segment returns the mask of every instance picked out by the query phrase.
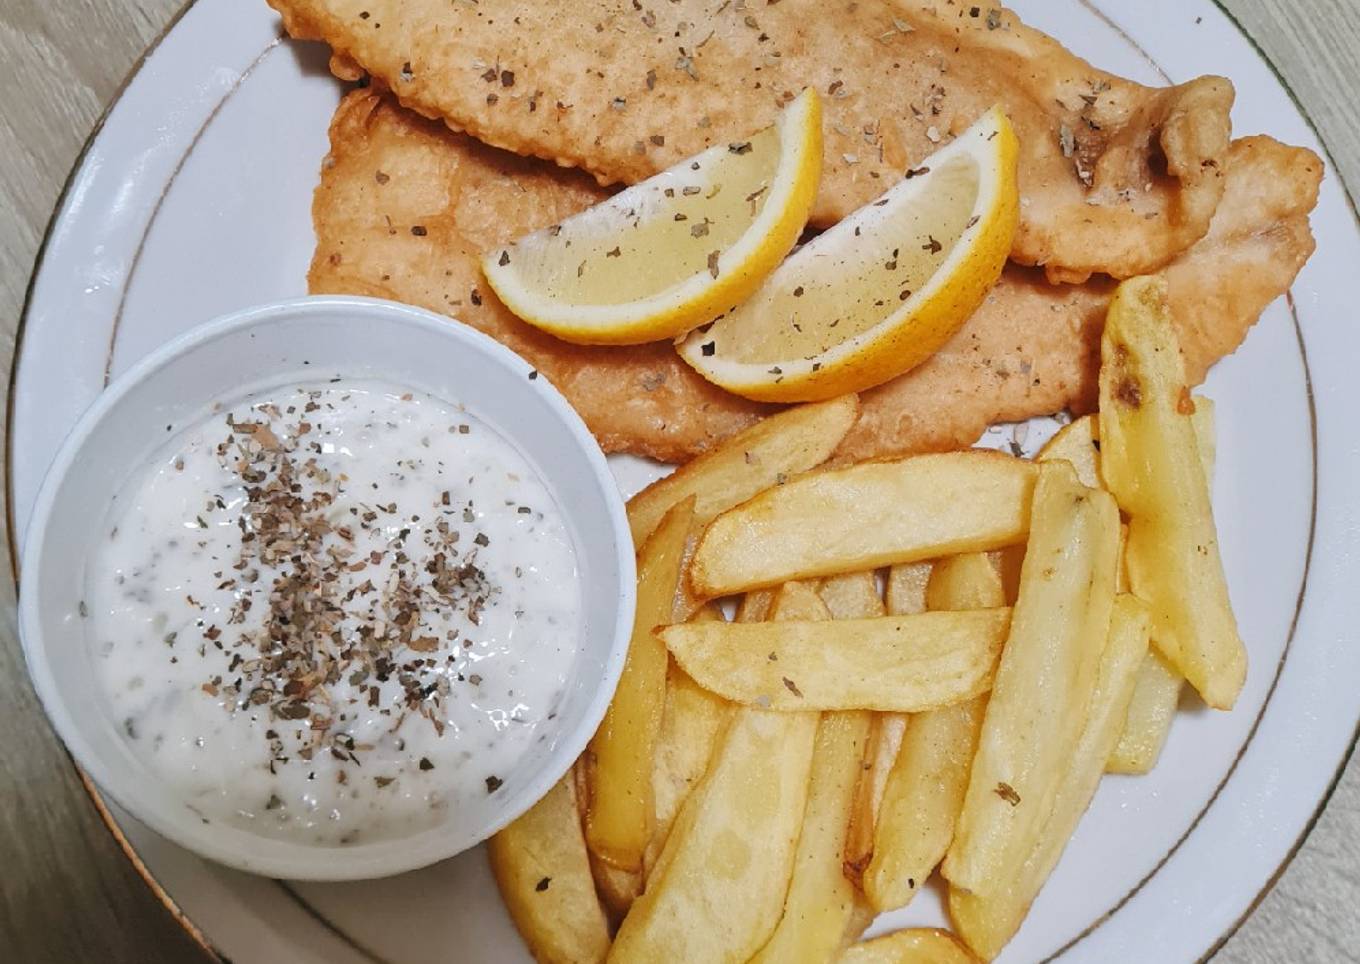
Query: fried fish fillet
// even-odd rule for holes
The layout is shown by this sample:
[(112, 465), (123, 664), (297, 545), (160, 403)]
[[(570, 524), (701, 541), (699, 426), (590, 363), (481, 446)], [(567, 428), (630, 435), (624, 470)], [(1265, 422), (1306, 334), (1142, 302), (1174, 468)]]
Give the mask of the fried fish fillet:
[(665, 343), (606, 349), (566, 344), (522, 322), (500, 303), (482, 277), (477, 258), (482, 251), (558, 220), (604, 198), (606, 192), (586, 176), (496, 150), (403, 110), (391, 98), (362, 89), (346, 95), (330, 125), (330, 148), (312, 206), (318, 246), (308, 275), (311, 292), (360, 294), (402, 301), (453, 316), (511, 347), (544, 374), (573, 404), (606, 451), (626, 451), (672, 462), (683, 460), (756, 421), (768, 408), (732, 395), (703, 380)]
[[(495, 298), (480, 277), (476, 257), (482, 251), (532, 229), (552, 223), (602, 197), (604, 191), (579, 174), (498, 151), (404, 110), (385, 94), (363, 89), (346, 96), (331, 124), (331, 145), (312, 208), (318, 244), (309, 277), (312, 292), (368, 294), (405, 301), (458, 317), (521, 352), (566, 394), (608, 451), (628, 451), (675, 462), (699, 453), (770, 410), (719, 391), (681, 362), (667, 343), (625, 348), (575, 346), (555, 340), (517, 320)], [(1080, 285), (1051, 286), (1036, 269), (1009, 265), (982, 307), (938, 354), (908, 374), (864, 394), (861, 418), (837, 454), (840, 460), (969, 446), (990, 423), (1091, 406), (1095, 397), (1100, 329), (1113, 285), (1107, 278)], [(1322, 164), (1312, 153), (1260, 137), (1235, 141), (1225, 159), (1227, 193), (1207, 235), (1165, 269), (1191, 378), (1197, 382), (1213, 362), (1236, 348), (1265, 305), (1284, 292), (1314, 247), (1306, 216), (1315, 203)]]
[(585, 169), (604, 183), (633, 183), (713, 144), (739, 140), (771, 122), (780, 108), (808, 85), (825, 94), (825, 171), (812, 222), (828, 226), (883, 192), (910, 168), (999, 102), (1019, 134), (1022, 207), (1013, 260), (1046, 267), (1050, 280), (1081, 281), (1095, 271), (1123, 278), (1160, 268), (1205, 234), (1222, 193), (1233, 89), (1224, 78), (1203, 77), (1175, 87), (1149, 88), (1098, 70), (1002, 8), (937, 0), (507, 0), (271, 0), (293, 37), (325, 40), (334, 51), (333, 70), (353, 80), (366, 71), (393, 90), (403, 105), (495, 146)]
[[(861, 418), (844, 441), (838, 457), (845, 461), (893, 452), (947, 450), (972, 444), (990, 424), (1067, 410), (1090, 411), (1096, 402), (1100, 337), (1114, 282), (1095, 278), (1082, 285), (1049, 286), (1037, 272), (1011, 264), (976, 313), (936, 355), (907, 374), (861, 395)], [(1315, 247), (1307, 216), (1316, 204), (1323, 165), (1313, 152), (1258, 135), (1233, 141), (1226, 158), (1226, 191), (1207, 235), (1161, 271), (1169, 283), (1169, 296), (1190, 382), (1197, 385), (1214, 362), (1237, 349), (1265, 307), (1286, 291)]]

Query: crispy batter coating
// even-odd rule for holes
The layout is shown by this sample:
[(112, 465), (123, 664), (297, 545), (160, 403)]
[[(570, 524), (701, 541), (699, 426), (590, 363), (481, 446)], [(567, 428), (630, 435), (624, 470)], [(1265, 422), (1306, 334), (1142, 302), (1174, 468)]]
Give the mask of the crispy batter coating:
[(936, 0), (785, 0), (772, 4), (722, 0), (271, 0), (293, 37), (325, 40), (334, 50), (332, 68), (345, 79), (369, 72), (411, 108), (489, 144), (588, 170), (603, 184), (635, 182), (713, 144), (739, 140), (772, 121), (780, 107), (808, 85), (825, 95), (825, 173), (812, 221), (824, 227), (871, 200), (995, 103), (1003, 105), (1019, 134), (1022, 212), (1012, 258), (1046, 268), (1050, 281), (1081, 281), (1095, 271), (1123, 278), (1160, 268), (1205, 234), (1222, 193), (1233, 90), (1227, 79), (1206, 76), (1169, 89), (1146, 87), (1096, 69), (1002, 8)]
[(529, 360), (572, 402), (606, 451), (623, 451), (679, 462), (753, 423), (767, 407), (733, 396), (701, 379), (665, 342), (617, 349), (568, 345), (520, 321), (501, 304), (482, 277), (476, 256), (490, 247), (559, 220), (603, 198), (606, 192), (585, 176), (490, 148), (402, 109), (391, 99), (367, 89), (347, 94), (331, 123), (330, 146), (312, 208), (318, 244), (308, 278), (312, 293), (352, 293), (398, 300), (450, 315), (499, 340)]
[[(313, 207), (318, 244), (309, 279), (313, 292), (370, 294), (413, 303), (460, 318), (521, 352), (566, 394), (608, 451), (627, 451), (676, 462), (702, 452), (770, 410), (725, 393), (701, 379), (665, 344), (620, 348), (573, 346), (538, 332), (509, 314), (481, 279), (475, 257), (483, 250), (555, 221), (605, 196), (602, 190), (582, 175), (492, 149), (406, 111), (380, 92), (360, 90), (346, 96), (331, 125), (331, 145)], [(1050, 285), (1040, 271), (1011, 264), (978, 312), (940, 352), (917, 369), (863, 395), (862, 416), (836, 456), (842, 460), (967, 446), (994, 422), (1091, 407), (1096, 393), (1099, 336), (1113, 281), (1101, 278), (1079, 285)], [(1285, 291), (1314, 247), (1306, 216), (1316, 202), (1322, 163), (1310, 152), (1257, 136), (1234, 142), (1225, 160), (1227, 194), (1207, 236), (1165, 269), (1191, 380), (1197, 383), (1212, 363), (1237, 347), (1265, 305)]]
[[(1079, 412), (1095, 408), (1100, 336), (1114, 283), (1104, 278), (1073, 286), (1050, 286), (1037, 272), (1011, 264), (980, 309), (939, 353), (906, 375), (862, 394), (861, 419), (843, 442), (837, 458), (848, 461), (888, 453), (951, 449), (972, 444), (990, 424), (1070, 409)], [(1207, 236), (1163, 270), (1191, 385), (1200, 383), (1212, 364), (1238, 347), (1265, 307), (1286, 291), (1315, 247), (1307, 216), (1315, 205), (1323, 164), (1314, 153), (1259, 136), (1234, 141), (1227, 156), (1226, 193)]]

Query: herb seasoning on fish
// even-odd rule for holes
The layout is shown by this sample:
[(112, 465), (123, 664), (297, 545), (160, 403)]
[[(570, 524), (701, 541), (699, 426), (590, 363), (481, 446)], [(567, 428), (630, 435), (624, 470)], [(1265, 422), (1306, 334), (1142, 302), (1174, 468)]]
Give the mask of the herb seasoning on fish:
[(89, 565), (84, 613), (108, 700), (136, 754), (205, 820), (224, 821), (270, 836), (335, 845), (405, 835), (439, 823), (441, 810), (473, 796), (496, 792), (534, 742), (551, 738), (555, 711), (577, 656), (580, 615), (575, 556), (562, 516), (535, 472), (504, 438), (454, 405), (387, 385), (342, 380), (249, 398), (182, 432), (118, 493), (106, 537)]

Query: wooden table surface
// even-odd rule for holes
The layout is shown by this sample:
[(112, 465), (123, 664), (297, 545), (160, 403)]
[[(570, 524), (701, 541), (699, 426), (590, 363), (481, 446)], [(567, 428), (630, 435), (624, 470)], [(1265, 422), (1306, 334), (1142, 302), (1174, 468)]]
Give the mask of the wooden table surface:
[[(155, 962), (200, 959), (194, 946), (145, 887), (104, 828), (28, 686), (14, 624), (13, 588), (6, 576), (0, 583), (0, 726), (7, 747), (0, 756), (0, 958), (18, 962), (124, 961)], [(0, 7), (0, 58), (6, 95), (0, 106), (0, 363), (7, 381), (18, 320), (33, 260), (63, 181), (92, 125), (142, 51), (172, 17), (182, 0), (4, 0)], [(1360, 961), (1360, 763), (1352, 760), (1329, 805), (1301, 851), (1260, 906), (1218, 955), (1221, 962)], [(1224, 5), (1272, 59), (1316, 124), (1354, 198), (1360, 193), (1360, 0), (1224, 0)]]

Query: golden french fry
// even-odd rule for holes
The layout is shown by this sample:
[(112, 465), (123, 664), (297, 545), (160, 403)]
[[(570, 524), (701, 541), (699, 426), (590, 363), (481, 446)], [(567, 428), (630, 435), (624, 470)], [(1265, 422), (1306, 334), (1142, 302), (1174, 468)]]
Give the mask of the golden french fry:
[[(863, 890), (862, 876), (872, 857), (878, 816), (889, 776), (899, 753), (908, 721), (907, 714), (877, 713), (874, 719), (846, 842), (845, 873)], [(886, 610), (893, 615), (910, 615), (925, 611), (925, 594), (932, 568), (928, 561), (894, 566), (889, 570), (885, 588)]]
[(650, 630), (654, 625), (674, 619), (682, 556), (693, 522), (693, 498), (673, 507), (639, 553), (636, 616), (624, 669), (609, 708), (587, 751), (589, 795), (585, 835), (592, 852), (620, 870), (641, 871), (643, 853), (654, 829), (653, 766), (655, 747), (663, 716), (668, 659), (666, 649)]
[[(1105, 488), (1100, 469), (1100, 449), (1099, 418), (1093, 414), (1076, 419), (1058, 431), (1043, 447), (1036, 456), (1036, 461), (1065, 460), (1071, 462), (1080, 482), (1092, 488)], [(1216, 447), (1214, 425), (1214, 404), (1210, 398), (1196, 395), (1193, 399), (1194, 409), (1191, 418), (1200, 458), (1207, 480), (1212, 478)]]
[(954, 611), (998, 608), (1006, 605), (1004, 586), (999, 568), (989, 553), (971, 553), (944, 558), (935, 564), (927, 585), (925, 600), (927, 609), (933, 611)]
[(1034, 459), (1038, 462), (1061, 460), (1071, 463), (1078, 480), (1084, 485), (1091, 488), (1103, 488), (1099, 467), (1099, 435), (1097, 418), (1093, 415), (1087, 415), (1076, 419), (1060, 429), (1040, 450)]
[(833, 621), (825, 624), (809, 621), (754, 624), (689, 623), (659, 628), (658, 633), (681, 667), (702, 686), (735, 702), (783, 711), (873, 709), (900, 712), (914, 712), (946, 706), (988, 690), (1009, 622), (1010, 609)]
[(896, 615), (909, 615), (926, 611), (925, 597), (933, 566), (928, 561), (895, 565), (889, 571), (885, 592), (885, 601), (889, 613)]
[[(791, 959), (828, 960), (867, 926), (872, 916), (858, 893), (842, 871), (844, 847), (861, 776), (861, 760), (865, 755), (875, 714), (855, 711), (824, 714), (820, 722), (808, 803), (792, 881), (780, 923), (757, 959), (771, 962)], [(826, 578), (817, 590), (832, 619), (864, 618), (884, 614), (874, 571)]]
[[(844, 875), (858, 885), (858, 873), (867, 862), (872, 845), (872, 835), (882, 784), (880, 774), (885, 778), (900, 739), (901, 727), (892, 722), (906, 720), (901, 714), (870, 714), (870, 726), (862, 751), (862, 763), (857, 766), (857, 777), (844, 840), (843, 863)], [(873, 570), (830, 577), (823, 580), (819, 591), (835, 619), (867, 618), (884, 615), (887, 609), (879, 593), (877, 577)]]
[[(1148, 773), (1157, 762), (1178, 709), (1184, 682), (1184, 675), (1168, 662), (1161, 652), (1155, 649), (1146, 655), (1138, 677), (1120, 738), (1107, 765), (1107, 772), (1137, 774)], [(1211, 399), (1195, 396), (1195, 413), (1191, 416), (1199, 455), (1208, 482), (1212, 481), (1215, 457), (1214, 408)]]
[(910, 717), (903, 713), (878, 712), (873, 714), (873, 720), (863, 761), (845, 844), (844, 871), (848, 879), (863, 891), (862, 875), (872, 859), (876, 828), (888, 778), (900, 750)]
[(613, 866), (594, 853), (589, 854), (589, 865), (599, 900), (611, 925), (616, 928), (627, 914), (632, 904), (643, 889), (643, 875), (641, 871), (623, 870)]
[(951, 917), (964, 941), (983, 959), (993, 959), (1016, 932), (1036, 895), (1055, 867), (1067, 843), (1095, 793), (1104, 768), (1119, 735), (1139, 669), (1148, 650), (1149, 618), (1145, 607), (1132, 595), (1121, 594), (1115, 602), (1086, 721), (1071, 754), (1064, 759), (1050, 815), (1024, 862), (1000, 880), (999, 885), (986, 894), (972, 893), (957, 887), (950, 887), (949, 902)]
[(610, 945), (608, 925), (595, 890), (578, 812), (573, 776), (569, 773), (526, 813), (497, 833), (487, 843), (490, 864), (505, 905), (534, 958), (543, 964), (573, 964), (604, 961)]
[(1019, 593), (1020, 577), (1023, 566), (1025, 547), (1023, 544), (996, 551), (990, 554), (1001, 576), (1005, 601), (1007, 605), (1014, 605)]
[[(644, 877), (650, 875), (681, 805), (706, 772), (713, 752), (730, 717), (733, 705), (700, 687), (673, 662), (668, 669), (664, 713), (654, 757), (653, 783), (656, 821), (654, 831), (644, 853)], [(710, 605), (702, 608), (694, 618), (703, 621), (721, 621), (723, 617), (716, 607)]]
[(1035, 490), (1032, 523), (1013, 620), (993, 686), (954, 839), (943, 866), (945, 876), (958, 887), (985, 894), (998, 887), (1022, 865), (1050, 813), (1061, 776), (1081, 732), (1108, 629), (1113, 602), (1119, 531), (1119, 512), (1109, 493), (1080, 486), (1070, 465), (1061, 461), (1041, 464)]
[[(743, 707), (735, 712), (705, 778), (684, 803), (646, 889), (620, 927), (609, 959), (616, 962), (695, 961), (744, 962), (761, 949), (779, 922), (792, 871), (806, 804), (819, 716), (814, 713), (776, 713)], [(829, 615), (813, 589), (793, 584), (780, 591), (773, 618), (824, 619)]]
[[(1150, 652), (1146, 657), (1135, 688), (1123, 734), (1111, 757), (1107, 772), (1138, 774), (1149, 772), (1159, 756), (1178, 706), (1184, 677), (1158, 652)], [(1099, 422), (1095, 416), (1083, 416), (1061, 429), (1037, 455), (1039, 462), (1062, 458), (1072, 463), (1080, 481), (1089, 486), (1101, 486), (1099, 450)], [(1206, 479), (1212, 479), (1215, 450), (1213, 401), (1196, 395), (1191, 421)]]
[(1120, 737), (1107, 763), (1107, 773), (1144, 774), (1152, 769), (1160, 755), (1179, 705), (1184, 679), (1180, 672), (1170, 665), (1162, 654), (1154, 650), (1147, 654), (1139, 671)]
[(1155, 644), (1215, 709), (1232, 707), (1246, 677), (1246, 654), (1232, 613), (1215, 528), (1207, 479), (1191, 417), (1195, 407), (1186, 384), (1183, 363), (1167, 304), (1165, 280), (1146, 276), (1121, 283), (1112, 301), (1103, 335), (1100, 392), (1101, 469), (1108, 487), (1130, 519), (1126, 561), (1132, 591), (1150, 604)]
[(774, 592), (770, 590), (759, 590), (744, 594), (736, 611), (735, 622), (741, 623), (762, 622), (767, 618), (774, 602)]
[(695, 514), (702, 523), (776, 484), (819, 465), (829, 458), (859, 416), (858, 398), (853, 394), (823, 402), (798, 406), (768, 417), (683, 466), (631, 498), (628, 505), (628, 516), (635, 544), (642, 544), (670, 508), (691, 495), (696, 498)]
[(688, 620), (698, 614), (705, 605), (705, 601), (693, 593), (689, 580), (685, 576), (703, 531), (703, 527), (696, 518), (692, 524), (691, 530), (687, 536), (681, 558), (673, 606), (673, 618), (677, 620)]
[(916, 456), (891, 462), (864, 463), (847, 468), (813, 473), (768, 490), (715, 518), (703, 535), (689, 571), (694, 593), (706, 599), (795, 579), (857, 571), (963, 552), (995, 549), (1025, 540), (1035, 473), (1034, 464), (994, 452), (974, 451)]
[(977, 964), (977, 959), (948, 931), (935, 928), (914, 928), (894, 932), (875, 939), (854, 944), (839, 957), (838, 964)]
[(883, 599), (879, 592), (876, 574), (872, 571), (864, 571), (830, 577), (822, 580), (818, 588), (818, 593), (827, 607), (833, 619), (865, 618), (883, 615), (886, 611)]
[(1207, 483), (1211, 484), (1215, 473), (1216, 450), (1215, 406), (1213, 400), (1205, 396), (1193, 395), (1194, 411), (1191, 417), (1192, 426), (1194, 430), (1199, 457), (1203, 468)]
[[(876, 829), (873, 856), (863, 878), (864, 893), (877, 911), (906, 906), (948, 850), (968, 784), (970, 769), (986, 707), (986, 697), (978, 697), (962, 703), (910, 717), (897, 759), (888, 779)], [(988, 555), (979, 553), (945, 558), (936, 563), (926, 593), (927, 604), (933, 610), (958, 610), (992, 608), (1004, 605), (1004, 590), (1000, 573)]]
[(853, 711), (823, 714), (817, 732), (808, 797), (792, 875), (782, 915), (774, 933), (753, 960), (759, 964), (781, 964), (788, 961), (829, 961), (873, 919), (859, 892), (843, 873), (843, 847), (871, 719), (869, 712)]

